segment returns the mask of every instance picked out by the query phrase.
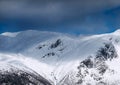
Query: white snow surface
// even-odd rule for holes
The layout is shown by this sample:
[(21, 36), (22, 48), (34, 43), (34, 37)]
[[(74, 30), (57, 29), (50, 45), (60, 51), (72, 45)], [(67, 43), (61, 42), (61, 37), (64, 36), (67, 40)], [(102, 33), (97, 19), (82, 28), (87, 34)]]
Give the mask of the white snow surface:
[[(80, 62), (91, 55), (94, 55), (100, 47), (101, 47), (105, 44), (104, 43), (112, 42), (115, 47), (117, 51), (118, 55), (120, 55), (120, 30), (115, 31), (117, 32), (102, 34), (98, 35), (94, 35), (81, 37), (70, 36), (66, 34), (57, 33), (53, 32), (44, 32), (32, 30), (27, 30), (29, 31), (25, 31), (13, 33), (8, 32), (6, 33), (2, 33), (0, 36), (0, 69), (8, 69), (8, 66), (4, 66), (7, 65), (12, 65), (18, 67), (22, 69), (25, 69), (25, 67), (29, 68), (43, 76), (45, 78), (53, 82), (55, 84), (53, 85), (58, 85), (59, 82), (64, 79), (66, 75), (72, 75), (72, 78), (77, 80), (76, 78), (77, 68)], [(111, 67), (109, 68), (115, 69), (116, 73), (111, 79), (111, 74), (106, 74), (105, 76), (105, 80), (109, 82), (110, 81), (114, 78), (117, 82), (119, 80), (120, 82), (120, 78), (119, 78), (115, 76), (120, 75), (120, 58), (113, 60), (113, 62), (108, 61), (107, 64)], [(56, 43), (57, 40), (60, 40), (60, 44), (54, 48), (51, 48), (51, 45)]]
[(4, 32), (6, 33), (2, 33), (1, 35), (9, 37), (15, 37), (20, 33), (18, 32), (13, 33), (9, 32)]

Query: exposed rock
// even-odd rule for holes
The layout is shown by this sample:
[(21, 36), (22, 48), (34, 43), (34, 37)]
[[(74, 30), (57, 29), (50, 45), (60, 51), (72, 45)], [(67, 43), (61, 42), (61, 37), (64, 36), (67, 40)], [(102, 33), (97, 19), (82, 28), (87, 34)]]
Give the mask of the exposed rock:
[(58, 47), (62, 42), (61, 39), (59, 39), (49, 47), (52, 48), (50, 49)]
[[(107, 60), (113, 61), (111, 60), (118, 57), (118, 56), (116, 51), (114, 47), (111, 43), (107, 43), (109, 44), (105, 44), (104, 47), (100, 48), (97, 52), (95, 56), (92, 56), (92, 58), (84, 59), (86, 60), (81, 61), (79, 66), (78, 67), (78, 71), (79, 69), (77, 76), (79, 79), (77, 83), (79, 84), (77, 85), (80, 85), (84, 83), (85, 83), (85, 85), (87, 85), (88, 82), (90, 84), (88, 85), (92, 85), (91, 81), (95, 81), (93, 82), (97, 84), (94, 85), (109, 85), (105, 83), (107, 82), (101, 81), (103, 80), (103, 76), (105, 73), (109, 68), (109, 67), (106, 63)], [(86, 80), (86, 78), (88, 78), (89, 76), (89, 81)]]

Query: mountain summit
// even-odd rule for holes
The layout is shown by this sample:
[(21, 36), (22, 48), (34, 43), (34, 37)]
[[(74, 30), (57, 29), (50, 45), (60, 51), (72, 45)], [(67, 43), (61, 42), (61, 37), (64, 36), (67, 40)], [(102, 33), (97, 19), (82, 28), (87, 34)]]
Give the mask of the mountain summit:
[[(120, 79), (118, 75), (120, 74), (120, 42), (120, 30), (118, 30), (113, 33), (109, 33), (97, 35), (93, 35), (80, 37), (75, 37), (60, 33), (50, 32), (44, 32), (32, 30), (27, 30), (29, 31), (25, 31), (13, 33), (8, 32), (0, 34), (0, 64), (1, 62), (0, 69), (0, 85), (11, 85), (16, 84), (19, 82), (27, 82), (20, 85), (73, 85), (120, 85)], [(20, 80), (17, 82), (11, 80), (8, 82), (4, 80), (9, 80), (10, 76), (13, 79), (17, 78)], [(21, 80), (25, 80), (26, 81), (21, 81)]]
[(115, 31), (114, 34), (116, 34), (120, 35), (120, 29), (119, 29)]

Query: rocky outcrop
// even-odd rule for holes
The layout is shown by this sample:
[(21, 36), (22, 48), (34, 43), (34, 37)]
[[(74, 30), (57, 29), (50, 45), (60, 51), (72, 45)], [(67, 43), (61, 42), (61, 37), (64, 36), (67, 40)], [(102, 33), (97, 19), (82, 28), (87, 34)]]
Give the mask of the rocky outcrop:
[(10, 67), (9, 69), (1, 69), (0, 72), (0, 85), (52, 85), (48, 82), (50, 81), (48, 81), (44, 78), (35, 72), (33, 71), (34, 72), (30, 72), (26, 70), (22, 70), (14, 67)]
[(84, 85), (108, 85), (107, 82), (104, 81), (104, 77), (103, 77), (107, 70), (112, 70), (108, 68), (110, 67), (106, 64), (107, 59), (108, 60), (112, 62), (112, 58), (113, 59), (118, 57), (116, 51), (114, 47), (111, 43), (107, 44), (104, 44), (104, 47), (100, 48), (97, 52), (95, 56), (91, 56), (87, 59), (83, 60), (78, 67), (78, 71), (79, 69), (77, 76), (79, 79), (77, 83), (79, 85), (83, 84)]

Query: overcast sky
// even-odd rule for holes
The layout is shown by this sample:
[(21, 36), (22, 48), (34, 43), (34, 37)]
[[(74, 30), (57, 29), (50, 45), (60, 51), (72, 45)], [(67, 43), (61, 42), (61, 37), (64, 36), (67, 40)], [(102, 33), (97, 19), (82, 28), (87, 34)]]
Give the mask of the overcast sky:
[(111, 32), (119, 28), (120, 28), (120, 0), (0, 0), (0, 32), (11, 31), (18, 31), (31, 29), (36, 30), (47, 31), (51, 31), (67, 33), (76, 34), (95, 34), (100, 33)]

